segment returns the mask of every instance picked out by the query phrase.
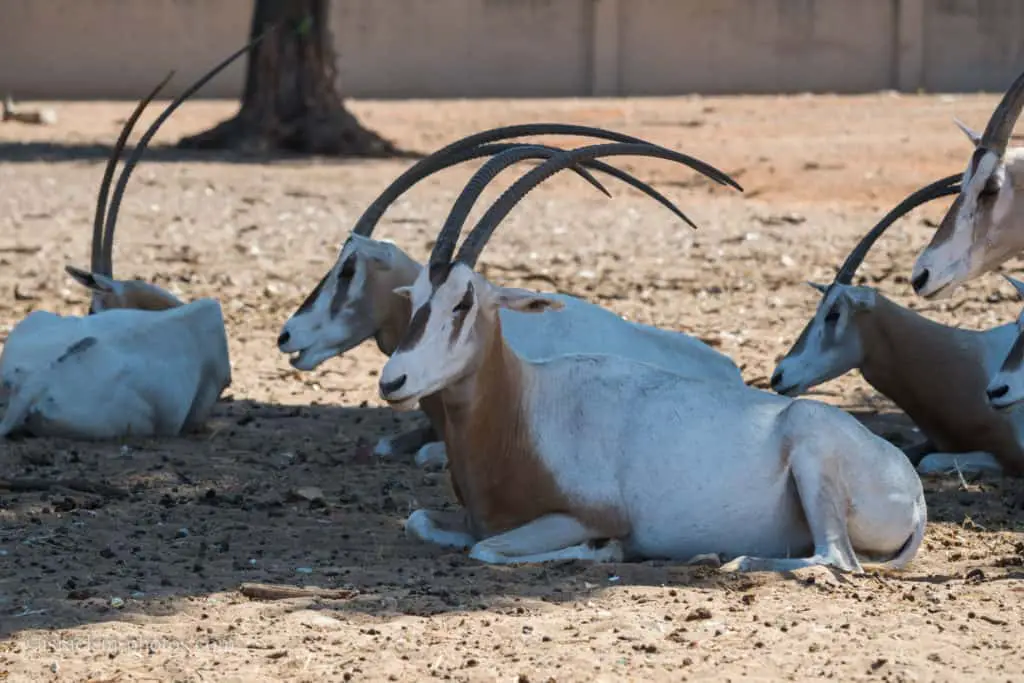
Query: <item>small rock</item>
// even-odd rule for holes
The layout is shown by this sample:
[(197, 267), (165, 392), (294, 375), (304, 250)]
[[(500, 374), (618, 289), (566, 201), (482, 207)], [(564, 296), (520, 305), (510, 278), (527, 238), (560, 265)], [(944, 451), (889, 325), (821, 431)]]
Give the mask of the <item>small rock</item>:
[(304, 574), (311, 574), (313, 571), (313, 569), (308, 567), (298, 567), (297, 569), (296, 567), (296, 572)]
[(123, 607), (125, 603), (123, 599), (119, 597), (112, 597), (110, 601), (110, 606), (116, 609)]
[(191, 531), (186, 527), (182, 527), (177, 530), (176, 537), (179, 538), (184, 538), (189, 536)]
[(712, 618), (712, 614), (710, 610), (704, 607), (700, 607), (689, 613), (685, 618), (685, 621), (707, 620)]
[(293, 497), (311, 502), (324, 500), (324, 493), (319, 487), (311, 486), (297, 488), (291, 492)]

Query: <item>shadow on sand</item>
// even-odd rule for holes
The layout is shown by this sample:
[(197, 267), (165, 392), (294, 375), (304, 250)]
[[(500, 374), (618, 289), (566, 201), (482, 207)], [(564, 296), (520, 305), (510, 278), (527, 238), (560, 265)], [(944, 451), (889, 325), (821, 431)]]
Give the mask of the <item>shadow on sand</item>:
[[(398, 414), (382, 407), (293, 406), (229, 400), (219, 404), (207, 430), (184, 438), (97, 443), (32, 438), (0, 445), (0, 478), (77, 479), (106, 483), (124, 494), (94, 494), (65, 488), (14, 493), (0, 488), (0, 639), (28, 629), (60, 629), (140, 615), (173, 615), (216, 593), (229, 593), (216, 600), (246, 600), (235, 591), (244, 582), (354, 588), (353, 599), (317, 601), (323, 609), (389, 616), (491, 610), (517, 613), (526, 599), (554, 602), (577, 600), (616, 585), (681, 585), (740, 592), (781, 577), (724, 574), (712, 569), (659, 562), (607, 565), (566, 562), (540, 566), (486, 567), (468, 559), (464, 553), (435, 548), (404, 537), (402, 522), (415, 507), (445, 508), (452, 505), (446, 474), (419, 471), (408, 457), (385, 463), (369, 452), (378, 437), (421, 423), (421, 414)], [(980, 530), (1020, 527), (1022, 486), (1012, 480), (985, 481), (966, 491), (954, 480), (927, 484), (931, 521), (961, 523), (968, 514)]]

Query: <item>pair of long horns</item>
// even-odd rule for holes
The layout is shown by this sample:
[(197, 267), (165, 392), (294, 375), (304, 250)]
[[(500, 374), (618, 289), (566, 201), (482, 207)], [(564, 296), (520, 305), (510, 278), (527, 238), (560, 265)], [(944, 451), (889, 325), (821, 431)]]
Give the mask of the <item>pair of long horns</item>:
[[(600, 128), (573, 124), (553, 123), (533, 123), (499, 127), (472, 134), (451, 143), (420, 160), (395, 179), (367, 208), (357, 221), (352, 230), (354, 234), (369, 237), (386, 210), (403, 194), (423, 179), (450, 167), (469, 160), (494, 155), (525, 143), (490, 144), (498, 141), (527, 136), (544, 135), (561, 135), (584, 136), (620, 142), (645, 143), (643, 139)], [(596, 169), (620, 179), (645, 192), (678, 213), (667, 201), (646, 184), (621, 170), (596, 161), (587, 161), (578, 165)]]
[[(520, 178), (500, 196), (484, 215), (466, 238), (454, 260), (474, 267), (481, 251), (498, 225), (529, 191), (556, 173), (579, 164), (590, 163), (600, 157), (628, 155), (645, 156), (670, 160), (690, 167), (716, 182), (742, 191), (742, 187), (727, 174), (700, 160), (641, 139), (630, 141), (598, 144), (561, 151)], [(503, 169), (517, 160), (515, 150), (509, 150), (494, 157), (471, 178), (456, 201), (436, 241), (430, 260), (431, 264), (450, 263), (461, 231), (472, 205), (489, 182)], [(692, 225), (688, 218), (679, 212), (682, 218)]]
[(934, 182), (914, 192), (889, 212), (865, 235), (848, 255), (834, 278), (833, 284), (851, 284), (857, 270), (874, 244), (893, 223), (917, 207), (936, 199), (947, 196), (960, 194), (962, 174), (954, 174)]
[(272, 26), (219, 64), (190, 86), (168, 105), (141, 137), (125, 163), (108, 205), (111, 184), (115, 169), (129, 137), (143, 110), (169, 81), (175, 72), (171, 71), (148, 95), (139, 102), (123, 127), (107, 162), (99, 190), (94, 218), (90, 267), (93, 272), (111, 277), (113, 273), (112, 257), (114, 233), (119, 208), (130, 176), (152, 138), (166, 120), (181, 104), (221, 71), (264, 39), (277, 25)]

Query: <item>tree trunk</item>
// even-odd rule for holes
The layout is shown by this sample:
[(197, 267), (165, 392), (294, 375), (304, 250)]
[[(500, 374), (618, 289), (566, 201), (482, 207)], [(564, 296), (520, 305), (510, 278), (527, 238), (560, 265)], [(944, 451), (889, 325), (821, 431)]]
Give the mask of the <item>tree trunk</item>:
[(389, 142), (361, 125), (346, 108), (335, 86), (335, 58), (327, 20), (329, 0), (256, 0), (250, 34), (253, 39), (273, 24), (280, 25), (249, 53), (245, 87), (240, 110), (237, 115), (200, 134), (180, 139), (179, 148), (206, 149), (227, 149), (259, 153), (283, 150), (311, 154), (375, 157), (404, 155)]

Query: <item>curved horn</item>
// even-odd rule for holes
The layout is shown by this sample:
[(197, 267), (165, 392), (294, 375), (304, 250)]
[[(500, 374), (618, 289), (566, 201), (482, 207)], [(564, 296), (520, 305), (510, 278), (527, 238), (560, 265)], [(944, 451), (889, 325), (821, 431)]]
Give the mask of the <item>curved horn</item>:
[[(451, 143), (418, 161), (399, 176), (376, 198), (357, 221), (352, 232), (364, 236), (369, 236), (387, 208), (405, 192), (421, 180), (434, 173), (460, 162), (449, 161), (449, 157), (490, 142), (519, 137), (537, 135), (563, 135), (586, 136), (620, 142), (646, 143), (642, 139), (601, 128), (571, 124), (553, 123), (532, 123), (498, 127), (470, 135)], [(476, 154), (461, 160), (477, 158)]]
[(565, 153), (562, 149), (546, 146), (525, 144), (510, 148), (492, 157), (474, 173), (457, 198), (440, 231), (429, 259), (429, 264), (450, 262), (461, 227), (479, 196), (488, 184), (504, 169), (524, 159), (539, 158), (551, 159)]
[[(567, 151), (560, 148), (544, 145), (516, 145), (496, 155), (481, 167), (467, 183), (452, 208), (440, 232), (430, 259), (431, 263), (450, 260), (459, 233), (469, 213), (485, 187), (505, 168), (524, 159), (537, 157), (549, 159)], [(590, 158), (567, 166), (580, 174), (580, 166), (592, 168), (616, 177), (653, 198), (696, 230), (696, 225), (672, 202), (646, 183), (615, 167)], [(453, 234), (455, 239), (448, 241), (447, 236)], [(603, 187), (596, 185), (598, 189), (604, 191)], [(650, 143), (634, 143), (646, 145)]]
[(954, 174), (936, 181), (906, 197), (902, 202), (890, 211), (865, 235), (848, 255), (834, 278), (833, 283), (848, 285), (873, 245), (889, 227), (900, 218), (919, 206), (936, 199), (946, 196), (958, 194), (961, 190), (960, 181), (963, 174)]
[[(219, 64), (184, 91), (167, 106), (138, 141), (126, 162), (114, 190), (106, 218), (106, 236), (104, 244), (104, 257), (112, 272), (112, 254), (114, 230), (120, 205), (127, 183), (134, 168), (145, 151), (149, 142), (167, 118), (188, 98), (236, 59), (259, 43), (271, 32), (277, 28), (276, 23)], [(106, 274), (111, 277), (111, 271)]]
[[(718, 169), (696, 158), (649, 143), (606, 143), (577, 148), (558, 155), (522, 176), (495, 201), (466, 238), (455, 259), (473, 268), (480, 252), (497, 226), (528, 192), (555, 173), (575, 163), (605, 156), (640, 155), (670, 160), (687, 166), (720, 183), (730, 185), (741, 191), (742, 187), (732, 178)], [(454, 226), (450, 239), (457, 239), (462, 226)]]
[(149, 94), (140, 101), (124, 125), (107, 162), (99, 189), (94, 217), (90, 266), (92, 272), (112, 276), (111, 264), (103, 262), (104, 245), (104, 235), (103, 231), (106, 205), (115, 168), (129, 136), (142, 112), (151, 101), (173, 76), (175, 72), (171, 70), (167, 75)]
[(981, 139), (980, 146), (996, 153), (1001, 158), (1004, 154), (1014, 127), (1024, 107), (1024, 72), (1013, 83), (1006, 92), (994, 111), (987, 124)]

